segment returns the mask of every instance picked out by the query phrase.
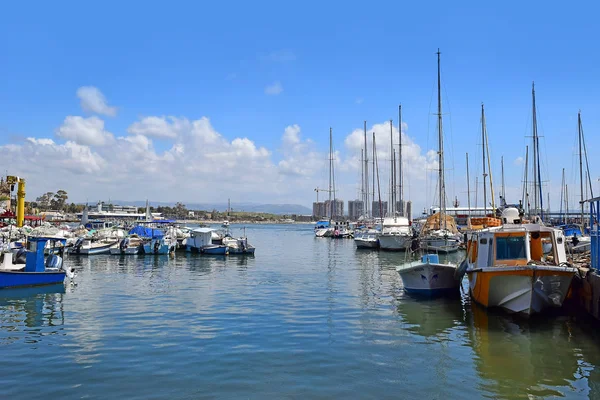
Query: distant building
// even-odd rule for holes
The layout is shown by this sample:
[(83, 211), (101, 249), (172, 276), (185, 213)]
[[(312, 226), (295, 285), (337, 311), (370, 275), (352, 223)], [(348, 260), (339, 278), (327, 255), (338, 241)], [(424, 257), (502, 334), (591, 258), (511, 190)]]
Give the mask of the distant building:
[(388, 214), (388, 201), (381, 201), (381, 207), (379, 201), (373, 201), (372, 204), (372, 216), (375, 218), (383, 218), (387, 216)]
[(313, 202), (313, 210), (312, 215), (315, 219), (319, 219), (327, 216), (325, 205), (325, 202)]
[(350, 200), (352, 201), (348, 201), (348, 217), (352, 220), (358, 220), (358, 218), (364, 215), (364, 202), (361, 200)]
[(330, 216), (333, 218), (342, 218), (344, 215), (344, 204), (343, 200), (339, 199), (335, 199), (330, 202), (329, 200), (325, 201), (325, 208), (326, 214), (324, 215), (328, 217)]

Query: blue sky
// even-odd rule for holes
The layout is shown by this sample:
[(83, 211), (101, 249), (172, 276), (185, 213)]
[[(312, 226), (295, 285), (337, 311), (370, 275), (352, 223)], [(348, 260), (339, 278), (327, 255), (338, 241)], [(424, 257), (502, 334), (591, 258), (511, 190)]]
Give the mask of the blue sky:
[[(573, 8), (565, 3), (463, 3), (460, 7), (446, 2), (377, 4), (309, 2), (286, 4), (278, 2), (104, 2), (99, 3), (65, 2), (54, 4), (40, 2), (4, 4), (0, 19), (0, 52), (0, 145), (11, 145), (12, 156), (0, 157), (0, 169), (30, 176), (29, 194), (35, 195), (55, 188), (50, 180), (57, 176), (71, 177), (63, 184), (75, 202), (107, 196), (131, 200), (149, 197), (156, 200), (210, 201), (230, 197), (263, 202), (292, 202), (308, 205), (314, 200), (313, 187), (326, 185), (327, 172), (311, 170), (286, 176), (280, 169), (282, 160), (304, 164), (303, 152), (326, 157), (329, 126), (333, 127), (340, 164), (340, 192), (346, 200), (355, 195), (359, 171), (353, 170), (350, 158), (358, 155), (345, 145), (345, 139), (367, 119), (369, 127), (397, 117), (397, 104), (402, 101), (406, 132), (424, 154), (435, 147), (435, 119), (436, 49), (441, 48), (448, 174), (448, 196), (464, 197), (464, 152), (470, 152), (472, 165), (480, 162), (479, 119), (481, 102), (485, 102), (491, 150), (498, 178), (500, 155), (505, 157), (507, 181), (517, 197), (523, 167), (513, 162), (524, 153), (531, 127), (531, 83), (535, 79), (545, 178), (554, 203), (558, 202), (561, 169), (565, 167), (570, 180), (576, 177), (572, 148), (575, 144), (577, 111), (581, 109), (589, 152), (598, 147), (598, 36), (595, 21), (600, 7), (591, 2)], [(128, 150), (123, 146), (103, 150), (79, 142), (98, 154), (99, 167), (82, 174), (69, 168), (70, 151), (19, 147), (27, 137), (52, 139), (56, 147), (69, 141), (56, 133), (68, 115), (102, 119), (105, 130), (116, 138), (133, 136), (127, 128), (148, 116), (184, 118), (192, 122), (206, 116), (214, 130), (230, 144), (237, 138), (246, 138), (270, 155), (251, 155), (252, 160), (261, 159), (252, 169), (233, 161), (227, 166), (260, 176), (262, 168), (272, 168), (261, 180), (239, 183), (233, 173), (227, 186), (205, 176), (202, 169), (181, 173), (205, 147), (190, 149), (181, 164), (169, 164), (170, 175), (142, 174), (140, 165), (127, 163), (126, 157), (111, 159), (109, 154)], [(88, 86), (97, 88), (116, 111), (113, 116), (82, 109), (77, 89)], [(304, 146), (293, 158), (282, 139), (286, 127), (298, 124)], [(418, 207), (429, 206), (433, 200), (432, 183), (410, 181)], [(158, 158), (174, 147), (173, 137), (146, 134)], [(120, 170), (135, 176), (137, 184), (111, 182), (116, 170), (105, 165), (121, 162)], [(28, 153), (64, 158), (61, 166), (38, 162), (36, 157), (23, 162)], [(591, 166), (594, 182), (599, 175), (598, 164), (592, 155)], [(191, 179), (212, 181), (213, 185), (190, 186)], [(153, 190), (143, 186), (154, 180), (164, 188)], [(165, 165), (163, 159), (144, 160)], [(266, 87), (280, 87), (269, 95)], [(218, 157), (211, 157), (213, 165), (218, 165)], [(269, 183), (278, 180), (276, 191)], [(211, 177), (219, 173), (208, 167)]]

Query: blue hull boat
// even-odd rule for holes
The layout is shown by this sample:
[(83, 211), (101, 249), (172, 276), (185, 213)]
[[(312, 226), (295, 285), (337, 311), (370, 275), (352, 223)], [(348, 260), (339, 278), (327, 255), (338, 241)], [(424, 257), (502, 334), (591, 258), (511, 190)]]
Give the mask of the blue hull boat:
[[(5, 253), (0, 267), (0, 289), (58, 284), (64, 282), (66, 276), (67, 270), (63, 265), (62, 255), (66, 239), (49, 238), (39, 237), (29, 237), (27, 243), (27, 248), (22, 250), (25, 252), (25, 263), (23, 264), (21, 260), (21, 256), (17, 254), (15, 263), (11, 253)], [(59, 255), (52, 254), (45, 257), (45, 248), (50, 247), (52, 251), (59, 246)]]
[(187, 244), (186, 249), (187, 252), (204, 254), (207, 255), (228, 255), (228, 247), (224, 245), (212, 245), (204, 246), (200, 248), (188, 245)]
[(9, 271), (0, 271), (0, 289), (8, 288), (21, 287), (34, 286), (58, 284), (63, 282), (66, 275), (65, 271), (35, 272)]

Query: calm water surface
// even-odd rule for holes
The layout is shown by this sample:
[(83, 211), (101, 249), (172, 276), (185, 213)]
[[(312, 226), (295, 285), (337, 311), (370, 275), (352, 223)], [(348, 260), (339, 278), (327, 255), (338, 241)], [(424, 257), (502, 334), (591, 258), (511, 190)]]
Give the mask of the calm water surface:
[[(0, 399), (70, 398), (159, 399), (232, 398), (420, 398), (427, 399), (470, 398), (600, 398), (600, 338), (589, 325), (562, 315), (523, 321), (499, 313), (488, 314), (465, 298), (419, 301), (406, 295), (394, 267), (405, 259), (402, 254), (356, 250), (352, 240), (315, 239), (310, 225), (250, 226), (246, 232), (257, 249), (255, 257), (213, 258), (178, 253), (173, 260), (166, 257), (113, 257), (67, 258), (78, 271), (76, 286), (0, 292)], [(234, 235), (240, 233), (239, 227), (232, 226)]]

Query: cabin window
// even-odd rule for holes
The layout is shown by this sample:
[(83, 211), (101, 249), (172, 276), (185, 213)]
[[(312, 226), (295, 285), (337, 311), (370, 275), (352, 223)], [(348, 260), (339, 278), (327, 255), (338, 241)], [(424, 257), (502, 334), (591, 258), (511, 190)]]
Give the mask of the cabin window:
[(560, 244), (564, 243), (563, 242), (563, 238), (562, 237), (558, 237), (557, 239), (557, 243)]
[(518, 236), (514, 237), (500, 237), (496, 238), (496, 260), (507, 260), (522, 259), (526, 258), (525, 245), (525, 238), (522, 236)]
[(485, 245), (487, 244), (487, 238), (484, 238), (480, 239), (480, 244)]

